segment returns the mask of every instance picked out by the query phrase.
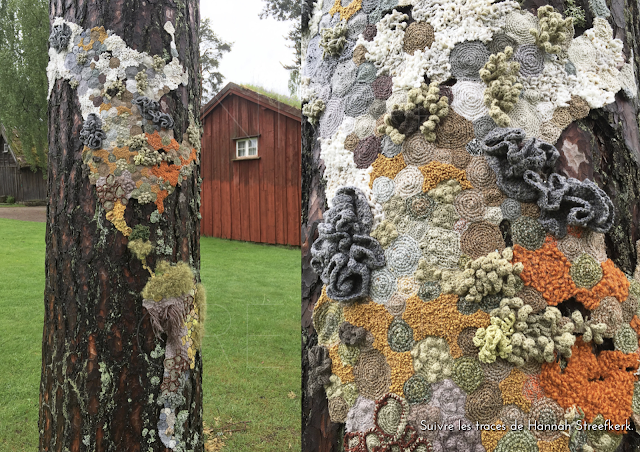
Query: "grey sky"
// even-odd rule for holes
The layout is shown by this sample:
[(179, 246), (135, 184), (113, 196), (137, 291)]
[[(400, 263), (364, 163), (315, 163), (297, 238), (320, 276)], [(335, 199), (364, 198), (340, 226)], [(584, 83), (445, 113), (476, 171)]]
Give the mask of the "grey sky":
[(288, 95), (287, 84), (290, 75), (279, 63), (289, 64), (294, 60), (293, 49), (287, 48), (288, 42), (285, 38), (291, 23), (277, 21), (271, 18), (261, 20), (258, 16), (263, 8), (263, 0), (201, 0), (201, 18), (209, 17), (213, 30), (220, 38), (234, 43), (231, 52), (225, 55), (220, 64), (220, 71), (225, 77), (224, 84), (229, 82), (259, 85), (276, 92)]

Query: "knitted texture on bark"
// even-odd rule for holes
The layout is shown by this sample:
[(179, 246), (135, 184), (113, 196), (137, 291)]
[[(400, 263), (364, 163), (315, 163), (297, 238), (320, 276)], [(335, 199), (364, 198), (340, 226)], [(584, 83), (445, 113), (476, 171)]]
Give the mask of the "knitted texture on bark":
[(518, 245), (513, 246), (514, 262), (522, 262), (525, 266), (520, 276), (525, 284), (532, 287), (541, 293), (549, 305), (555, 306), (570, 298), (574, 297), (588, 309), (592, 310), (596, 308), (604, 297), (612, 296), (623, 302), (628, 296), (629, 282), (621, 271), (617, 269), (612, 261), (608, 260), (601, 264), (603, 272), (603, 278), (597, 284), (590, 289), (577, 287), (571, 278), (569, 272), (571, 265), (567, 259), (558, 249), (555, 240), (548, 236), (543, 246), (535, 251), (530, 251)]
[(327, 295), (334, 300), (348, 303), (362, 298), (368, 295), (371, 271), (384, 265), (384, 255), (379, 243), (369, 235), (373, 220), (366, 196), (363, 192), (354, 187), (340, 187), (332, 201), (334, 206), (325, 212), (322, 223), (318, 226), (319, 236), (311, 248), (312, 266), (327, 286)]
[(558, 363), (543, 364), (540, 379), (541, 385), (547, 395), (558, 403), (562, 408), (567, 409), (577, 403), (584, 412), (587, 422), (593, 422), (598, 414), (601, 414), (613, 424), (624, 424), (631, 414), (631, 406), (636, 376), (632, 373), (638, 369), (638, 360), (635, 354), (626, 355), (619, 351), (601, 351), (597, 357), (591, 350), (591, 345), (578, 339), (572, 349), (572, 356), (563, 370)]

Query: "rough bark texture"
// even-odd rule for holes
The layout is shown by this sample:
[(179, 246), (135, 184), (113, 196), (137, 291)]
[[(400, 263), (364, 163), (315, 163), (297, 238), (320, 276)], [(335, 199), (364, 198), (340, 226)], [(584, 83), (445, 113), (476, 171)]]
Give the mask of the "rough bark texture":
[[(572, 146), (582, 163), (569, 162), (565, 157), (558, 160), (556, 170), (562, 174), (580, 179), (591, 178), (612, 198), (615, 209), (615, 222), (606, 237), (608, 255), (620, 269), (629, 274), (633, 273), (637, 260), (635, 243), (640, 237), (640, 150), (640, 101), (627, 99), (621, 91), (616, 96), (616, 102), (601, 109), (591, 111), (589, 116), (566, 129), (556, 144), (563, 153)], [(311, 323), (311, 313), (321, 291), (322, 283), (310, 266), (310, 248), (317, 235), (316, 229), (326, 202), (322, 186), (322, 166), (316, 139), (308, 122), (303, 121), (303, 183), (302, 312), (303, 340), (303, 394), (306, 387), (307, 365), (306, 350), (312, 346), (317, 336)], [(342, 450), (340, 427), (329, 420), (326, 397), (322, 394), (311, 399), (303, 399), (303, 450), (328, 452)], [(612, 14), (609, 19), (615, 36), (624, 42), (626, 59), (634, 62), (637, 83), (640, 70), (640, 0), (615, 0), (606, 2)], [(538, 7), (549, 4), (562, 13), (567, 5), (563, 0), (526, 0), (521, 3), (523, 10), (528, 10), (535, 14)], [(625, 435), (618, 451), (640, 450), (640, 435), (634, 430)], [(585, 10), (586, 28), (576, 28), (576, 36), (592, 26), (593, 17), (587, 0), (576, 0), (575, 4)], [(305, 123), (308, 131), (304, 132)]]
[[(155, 339), (140, 293), (150, 275), (127, 249), (127, 240), (107, 219), (82, 164), (82, 145), (79, 135), (83, 120), (76, 92), (67, 81), (59, 79), (54, 86), (49, 105), (49, 202), (47, 218), (45, 310), (40, 406), (40, 451), (166, 451), (156, 432), (161, 407), (155, 403), (160, 387), (151, 383), (152, 376), (163, 380), (163, 357), (151, 358), (150, 353), (162, 340)], [(196, 0), (54, 1), (50, 5), (50, 19), (60, 16), (86, 29), (99, 26), (112, 30), (124, 39), (128, 46), (151, 55), (169, 52), (170, 37), (162, 28), (166, 21), (174, 22), (180, 62), (189, 71), (190, 83), (164, 96), (175, 120), (175, 137), (180, 140), (188, 125), (188, 110), (199, 111), (200, 89), (196, 79), (198, 72), (198, 36), (199, 8)], [(131, 200), (124, 216), (128, 225), (150, 225), (152, 241), (162, 228), (164, 242), (172, 246), (172, 254), (165, 257), (172, 262), (186, 261), (195, 269), (199, 281), (199, 222), (196, 209), (184, 201), (198, 198), (198, 174), (197, 170), (164, 201), (165, 212), (159, 224), (151, 224), (150, 215), (156, 208), (154, 204), (141, 205)], [(202, 359), (198, 352), (184, 394), (190, 415), (184, 429), (186, 439), (198, 438), (188, 449), (202, 450)], [(154, 268), (156, 257), (152, 255), (147, 262)]]

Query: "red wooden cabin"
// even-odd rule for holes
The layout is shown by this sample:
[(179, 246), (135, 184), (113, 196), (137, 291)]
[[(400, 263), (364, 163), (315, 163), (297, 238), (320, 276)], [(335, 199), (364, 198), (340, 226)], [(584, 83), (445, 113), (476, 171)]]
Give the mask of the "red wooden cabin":
[(201, 231), (202, 235), (245, 241), (300, 246), (301, 190), (301, 110), (230, 82), (203, 108), (202, 118), (204, 133), (202, 138), (201, 169), (202, 180)]

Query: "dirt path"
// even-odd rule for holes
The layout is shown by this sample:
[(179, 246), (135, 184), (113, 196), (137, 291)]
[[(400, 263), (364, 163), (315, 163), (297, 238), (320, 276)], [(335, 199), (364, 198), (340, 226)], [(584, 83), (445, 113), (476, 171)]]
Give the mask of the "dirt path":
[(0, 207), (0, 218), (14, 219), (17, 220), (41, 222), (46, 222), (46, 216), (47, 206), (39, 206), (37, 207)]

